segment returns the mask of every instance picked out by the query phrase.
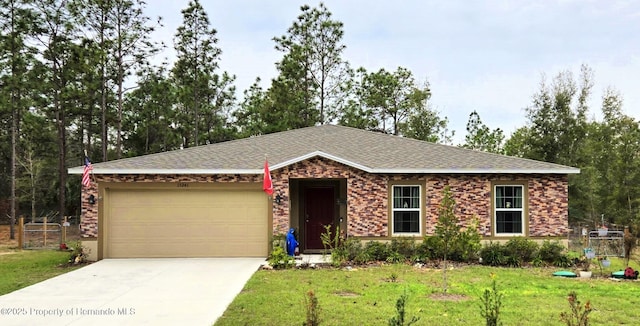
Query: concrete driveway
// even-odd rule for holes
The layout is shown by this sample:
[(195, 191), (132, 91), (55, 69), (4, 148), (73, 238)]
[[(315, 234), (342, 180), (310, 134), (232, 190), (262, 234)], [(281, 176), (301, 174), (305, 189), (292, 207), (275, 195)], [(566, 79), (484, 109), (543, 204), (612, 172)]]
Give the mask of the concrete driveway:
[(0, 325), (191, 325), (212, 325), (223, 313), (251, 276), (263, 262), (264, 258), (198, 258), (192, 259), (107, 259), (11, 293), (0, 296)]

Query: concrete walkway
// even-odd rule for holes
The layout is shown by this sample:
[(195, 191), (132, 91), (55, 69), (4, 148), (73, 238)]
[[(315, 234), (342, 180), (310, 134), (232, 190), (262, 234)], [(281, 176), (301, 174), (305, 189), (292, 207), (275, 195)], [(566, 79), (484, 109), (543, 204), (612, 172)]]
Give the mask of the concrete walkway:
[(0, 296), (0, 325), (212, 325), (223, 313), (251, 276), (265, 260), (264, 258), (205, 258), (201, 259), (107, 259), (11, 293)]

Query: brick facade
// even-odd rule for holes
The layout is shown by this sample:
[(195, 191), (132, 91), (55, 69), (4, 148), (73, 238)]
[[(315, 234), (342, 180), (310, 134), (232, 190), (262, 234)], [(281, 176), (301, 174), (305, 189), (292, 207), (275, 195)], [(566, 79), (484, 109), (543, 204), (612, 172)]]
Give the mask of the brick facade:
[[(491, 236), (491, 188), (492, 182), (501, 181), (523, 182), (528, 190), (528, 235), (533, 237), (556, 236), (565, 236), (568, 232), (568, 184), (566, 175), (502, 175), (482, 174), (466, 175), (442, 174), (420, 175), (398, 175), (370, 174), (328, 159), (316, 157), (272, 171), (274, 189), (283, 197), (281, 204), (273, 206), (273, 234), (287, 233), (290, 222), (289, 211), (290, 179), (346, 179), (347, 209), (347, 231), (349, 236), (372, 237), (389, 237), (388, 186), (391, 181), (411, 180), (426, 187), (423, 193), (425, 203), (423, 225), (426, 234), (433, 234), (437, 217), (437, 209), (442, 197), (442, 191), (448, 184), (456, 202), (456, 213), (464, 225), (468, 224), (474, 216), (478, 218), (480, 231), (483, 236)], [(96, 175), (97, 182), (207, 182), (231, 183), (242, 182), (261, 182), (263, 175)], [(94, 182), (90, 188), (83, 190), (81, 230), (83, 237), (98, 237), (98, 205), (88, 205), (88, 197), (92, 194), (98, 199), (98, 190)]]

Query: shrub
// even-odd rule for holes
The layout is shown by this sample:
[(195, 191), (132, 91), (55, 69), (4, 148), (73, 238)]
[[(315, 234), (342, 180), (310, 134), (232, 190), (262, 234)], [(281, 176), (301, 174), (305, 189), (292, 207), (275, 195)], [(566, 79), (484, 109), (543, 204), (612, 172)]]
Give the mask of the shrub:
[(480, 307), (481, 311), (481, 316), (486, 320), (486, 326), (497, 326), (499, 323), (499, 318), (500, 308), (502, 304), (502, 294), (497, 290), (496, 281), (494, 276), (492, 273), (492, 286), (491, 290), (487, 289), (486, 288), (481, 298), (482, 304)]
[(320, 319), (319, 314), (321, 309), (320, 309), (317, 298), (313, 290), (309, 290), (306, 295), (304, 303), (306, 310), (306, 319), (302, 326), (315, 326), (320, 325)]
[(570, 313), (562, 312), (560, 315), (560, 319), (565, 322), (567, 326), (588, 326), (588, 315), (592, 312), (592, 308), (589, 300), (582, 306), (580, 301), (577, 298), (577, 294), (573, 291), (568, 294), (567, 299), (569, 303), (570, 307)]
[(415, 239), (410, 237), (402, 237), (398, 238), (393, 238), (390, 244), (389, 249), (390, 253), (397, 253), (402, 256), (406, 258), (411, 258), (415, 254), (416, 250), (416, 246)]
[(398, 252), (396, 252), (394, 251), (389, 254), (386, 260), (386, 262), (391, 263), (399, 263), (403, 262), (407, 260), (407, 258)]
[(433, 236), (424, 236), (422, 243), (419, 244), (416, 249), (416, 255), (422, 259), (426, 261), (426, 260), (435, 259), (443, 256), (444, 244), (440, 240), (440, 238)]
[(545, 240), (541, 246), (538, 253), (539, 258), (543, 261), (550, 264), (554, 264), (558, 261), (562, 259), (563, 254), (565, 247), (557, 241), (551, 241)]
[(535, 241), (531, 240), (521, 237), (514, 237), (508, 241), (505, 245), (506, 254), (511, 257), (517, 257), (523, 262), (531, 262), (535, 258), (538, 253), (539, 247)]
[(295, 265), (295, 261), (294, 257), (289, 256), (281, 246), (276, 246), (272, 251), (268, 259), (269, 265), (275, 269), (284, 269), (293, 268)]
[(391, 326), (398, 326), (411, 325), (419, 321), (419, 317), (413, 316), (405, 323), (406, 307), (406, 303), (408, 299), (406, 292), (405, 291), (396, 302), (396, 315), (389, 320), (388, 325)]
[(89, 249), (83, 247), (80, 241), (76, 241), (73, 245), (71, 249), (69, 261), (70, 264), (78, 264), (85, 263), (87, 260), (89, 252)]
[(504, 266), (507, 262), (507, 257), (505, 248), (499, 243), (490, 242), (487, 244), (480, 250), (480, 255), (482, 259), (482, 263), (486, 265), (497, 266)]
[(479, 251), (481, 248), (481, 236), (478, 230), (478, 220), (474, 219), (472, 223), (465, 230), (460, 232), (458, 237), (452, 244), (453, 246), (450, 260), (462, 262), (468, 262), (473, 260), (477, 260)]
[(370, 241), (365, 245), (364, 250), (370, 258), (370, 260), (375, 261), (386, 261), (387, 257), (388, 257), (389, 253), (388, 245), (386, 243), (375, 241)]

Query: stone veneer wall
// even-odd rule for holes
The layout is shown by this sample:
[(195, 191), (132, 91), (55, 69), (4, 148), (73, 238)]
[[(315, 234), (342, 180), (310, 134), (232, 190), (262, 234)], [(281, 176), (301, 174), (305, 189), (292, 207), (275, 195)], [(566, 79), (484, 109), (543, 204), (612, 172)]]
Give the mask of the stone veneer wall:
[[(433, 234), (437, 218), (437, 209), (442, 197), (442, 190), (449, 185), (456, 201), (456, 212), (461, 220), (461, 224), (467, 225), (475, 215), (480, 221), (480, 231), (483, 236), (491, 236), (491, 181), (526, 181), (528, 185), (529, 236), (564, 236), (568, 234), (568, 184), (566, 175), (393, 175), (370, 174), (324, 158), (317, 157), (271, 171), (274, 188), (283, 198), (282, 203), (273, 207), (273, 234), (285, 234), (289, 227), (289, 178), (314, 179), (329, 179), (342, 178), (347, 180), (347, 231), (349, 236), (372, 237), (389, 237), (388, 198), (388, 183), (392, 180), (414, 180), (427, 185), (424, 193), (426, 205), (424, 223), (426, 234)], [(97, 182), (262, 182), (262, 175), (96, 175)], [(83, 237), (98, 237), (98, 205), (88, 205), (88, 197), (92, 194), (98, 198), (98, 191), (94, 182), (88, 189), (84, 189), (82, 195), (82, 207), (81, 232)]]
[(437, 217), (437, 209), (442, 197), (442, 192), (448, 184), (456, 201), (456, 213), (464, 226), (468, 225), (476, 215), (479, 220), (480, 233), (484, 236), (491, 236), (491, 222), (492, 218), (491, 205), (491, 181), (525, 181), (528, 189), (529, 236), (533, 237), (556, 236), (567, 236), (569, 231), (568, 222), (568, 181), (566, 175), (432, 175), (427, 177), (427, 199), (426, 234), (434, 234)]
[(286, 233), (289, 227), (289, 179), (297, 178), (310, 179), (330, 179), (343, 178), (347, 180), (347, 231), (349, 236), (369, 236), (374, 237), (387, 236), (388, 232), (387, 203), (387, 177), (383, 175), (373, 175), (328, 159), (316, 157), (281, 168), (272, 172), (274, 189), (284, 196), (282, 204), (274, 206), (273, 225), (274, 234)]

